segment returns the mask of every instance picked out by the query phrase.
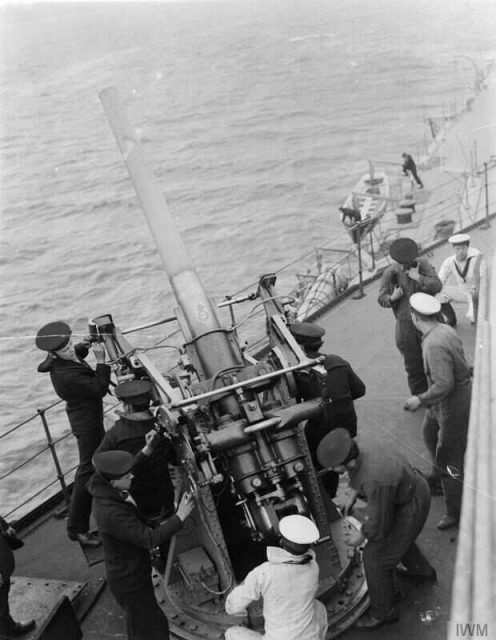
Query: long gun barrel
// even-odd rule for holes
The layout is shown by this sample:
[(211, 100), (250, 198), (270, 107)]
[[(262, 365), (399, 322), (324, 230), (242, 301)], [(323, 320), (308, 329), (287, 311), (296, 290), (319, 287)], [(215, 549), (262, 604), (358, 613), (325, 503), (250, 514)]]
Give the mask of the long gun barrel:
[(179, 307), (178, 315), (186, 340), (194, 342), (196, 353), (203, 375), (208, 378), (219, 371), (240, 365), (239, 359), (228, 337), (228, 331), (222, 328), (218, 319), (215, 307), (206, 294), (199, 277), (192, 264), (176, 225), (166, 203), (161, 190), (144, 156), (135, 132), (128, 123), (116, 89), (111, 87), (101, 91), (100, 98), (144, 213), (170, 282)]

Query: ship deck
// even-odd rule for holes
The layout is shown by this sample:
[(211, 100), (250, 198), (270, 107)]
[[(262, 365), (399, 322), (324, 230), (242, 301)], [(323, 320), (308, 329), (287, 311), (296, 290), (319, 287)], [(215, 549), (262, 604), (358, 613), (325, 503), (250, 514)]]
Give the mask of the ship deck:
[[(349, 361), (368, 386), (366, 396), (356, 402), (359, 424), (359, 438), (380, 440), (391, 455), (400, 450), (422, 471), (428, 471), (429, 465), (421, 433), (423, 410), (413, 414), (403, 411), (403, 402), (409, 394), (402, 359), (394, 344), (394, 320), (392, 312), (379, 306), (377, 300), (379, 281), (370, 273), (370, 280), (364, 284), (365, 297), (358, 299), (348, 295), (316, 320), (326, 329), (325, 351), (337, 353)], [(16, 568), (11, 600), (14, 618), (35, 617), (39, 623), (63, 593), (73, 600), (85, 640), (107, 640), (126, 637), (124, 616), (104, 583), (105, 572), (99, 549), (86, 558), (79, 546), (66, 538), (64, 518), (56, 518), (51, 510), (21, 532), (26, 545), (16, 552)], [(427, 187), (424, 193), (416, 193), (418, 206), (411, 225), (395, 225), (395, 219), (389, 228), (390, 239), (400, 235), (414, 237), (424, 248), (435, 240), (432, 235), (434, 220), (455, 215), (458, 232), (484, 217), (481, 175), (467, 166), (467, 158), (472, 158), (475, 138), (479, 158), (488, 160), (492, 170), (496, 156), (496, 137), (488, 134), (494, 126), (494, 98), (496, 94), (496, 81), (493, 73), (488, 89), (478, 97), (472, 108), (438, 142), (431, 155), (440, 162), (421, 175)], [(438, 583), (427, 586), (402, 585), (406, 595), (400, 604), (400, 621), (366, 634), (350, 628), (341, 635), (346, 640), (354, 640), (366, 636), (372, 640), (445, 640), (450, 612), (451, 592), (459, 528), (440, 531), (435, 527), (443, 512), (443, 498), (433, 498), (429, 517), (418, 541), (437, 571)], [(487, 229), (483, 223), (471, 229), (472, 246), (480, 249), (487, 258), (494, 255), (496, 222), (494, 218)], [(469, 362), (473, 364), (476, 328), (466, 320), (462, 306), (455, 305), (459, 321), (457, 330), (463, 341)], [(450, 245), (445, 241), (437, 244), (427, 256), (437, 269), (450, 251)], [(444, 186), (448, 173), (462, 177), (448, 180), (451, 193), (458, 194), (453, 202), (463, 199), (465, 207), (450, 205), (446, 212), (441, 208), (446, 201)], [(38, 637), (38, 631), (23, 636), (28, 639)], [(456, 209), (465, 210), (466, 215), (456, 214)], [(432, 219), (423, 203), (431, 209)]]
[[(392, 456), (398, 451), (403, 453), (414, 466), (427, 473), (430, 469), (429, 460), (422, 440), (421, 429), (424, 409), (412, 414), (403, 410), (403, 402), (410, 395), (406, 380), (402, 358), (394, 343), (395, 322), (391, 310), (380, 307), (377, 301), (380, 280), (376, 280), (364, 288), (365, 297), (357, 300), (350, 297), (316, 321), (327, 330), (324, 351), (337, 353), (348, 360), (367, 385), (367, 395), (355, 403), (357, 407), (359, 439), (381, 441)], [(447, 622), (450, 614), (451, 592), (458, 536), (458, 527), (441, 531), (436, 526), (444, 511), (443, 497), (433, 497), (427, 522), (419, 539), (420, 546), (437, 571), (438, 581), (435, 585), (412, 586), (406, 583), (400, 585), (406, 596), (400, 603), (400, 621), (366, 633), (369, 640), (407, 640), (411, 639), (444, 640), (447, 634)], [(463, 342), (468, 362), (473, 365), (475, 342), (475, 328), (465, 317), (466, 307), (454, 304), (458, 319), (457, 331)], [(495, 223), (488, 229), (477, 228), (470, 231), (473, 246), (478, 248), (488, 257), (493, 255), (496, 238)], [(438, 268), (444, 258), (451, 254), (451, 245), (445, 243), (436, 249), (428, 259)], [(342, 639), (353, 640), (364, 637), (364, 632), (350, 629), (343, 634)]]
[[(379, 279), (364, 286), (365, 296), (359, 300), (349, 296), (317, 320), (326, 330), (325, 351), (337, 353), (349, 361), (368, 386), (366, 396), (356, 402), (359, 421), (359, 439), (381, 440), (391, 455), (400, 450), (422, 471), (428, 471), (429, 465), (421, 434), (422, 411), (412, 414), (402, 410), (404, 399), (409, 395), (402, 359), (394, 344), (394, 319), (391, 311), (380, 307), (377, 302)], [(81, 624), (85, 640), (108, 640), (126, 636), (124, 618), (106, 586), (102, 587), (105, 576), (103, 562), (88, 566), (87, 559), (78, 545), (69, 541), (65, 533), (65, 520), (54, 517), (52, 512), (36, 522), (23, 535), (26, 545), (16, 553), (16, 581), (13, 588), (13, 613), (20, 617), (41, 615), (33, 603), (37, 594), (52, 590), (50, 580), (60, 581), (53, 593), (53, 598), (60, 595), (60, 589), (80, 591), (75, 603), (83, 609), (89, 608)], [(401, 616), (399, 622), (369, 632), (367, 637), (373, 640), (413, 639), (440, 640), (446, 638), (446, 624), (450, 613), (451, 590), (458, 536), (457, 527), (441, 532), (435, 527), (443, 512), (443, 498), (433, 498), (429, 518), (420, 538), (420, 544), (439, 574), (437, 584), (417, 587), (403, 585), (405, 597), (400, 604)], [(463, 341), (469, 362), (473, 363), (475, 336), (475, 328), (465, 317), (463, 307), (456, 305), (459, 322), (456, 329)], [(472, 244), (489, 257), (494, 252), (496, 223), (487, 229), (478, 227), (471, 230)], [(450, 251), (450, 246), (445, 242), (428, 257), (437, 268)], [(350, 628), (341, 636), (347, 640), (363, 637), (363, 633)], [(34, 598), (19, 597), (26, 588), (36, 591)], [(97, 549), (89, 559), (98, 561), (100, 553)], [(20, 576), (29, 577), (31, 585), (27, 584)]]

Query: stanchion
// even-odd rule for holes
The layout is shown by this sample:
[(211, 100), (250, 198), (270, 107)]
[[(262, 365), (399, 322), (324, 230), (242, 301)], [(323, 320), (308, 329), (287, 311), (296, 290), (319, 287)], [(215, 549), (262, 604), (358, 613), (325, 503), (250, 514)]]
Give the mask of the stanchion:
[(55, 445), (52, 438), (45, 415), (45, 409), (38, 409), (37, 412), (41, 419), (45, 432), (47, 441), (57, 473), (57, 477), (60, 483), (66, 505), (69, 506), (70, 502), (70, 496), (58, 458), (56, 451)]
[(485, 223), (479, 228), (484, 229), (490, 228), (491, 225), (489, 219), (489, 202), (488, 179), (488, 163), (484, 161), (484, 176), (485, 198)]
[(370, 250), (372, 261), (371, 270), (374, 271), (375, 269), (375, 257), (373, 241), (372, 232), (371, 230), (369, 234), (370, 242)]
[(364, 224), (359, 222), (351, 229), (356, 233), (357, 241), (358, 262), (359, 274), (359, 289), (357, 293), (351, 297), (352, 299), (357, 300), (361, 299), (366, 295), (363, 290), (362, 264), (361, 247), (361, 229)]

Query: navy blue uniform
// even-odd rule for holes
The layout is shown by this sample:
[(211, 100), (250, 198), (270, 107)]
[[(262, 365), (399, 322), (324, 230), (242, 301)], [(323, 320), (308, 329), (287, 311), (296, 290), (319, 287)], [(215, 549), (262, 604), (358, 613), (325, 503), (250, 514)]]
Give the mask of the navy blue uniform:
[(430, 493), (426, 479), (397, 453), (393, 455), (381, 445), (375, 445), (373, 449), (360, 447), (360, 452), (355, 469), (349, 469), (350, 486), (367, 502), (366, 517), (362, 526), (362, 532), (368, 540), (364, 552), (363, 558), (370, 600), (370, 610), (372, 615), (379, 620), (386, 619), (393, 606), (394, 571), (400, 560), (412, 575), (429, 575), (435, 572), (420, 550), (415, 541), (423, 527), (428, 515), (430, 504)]
[[(434, 267), (424, 258), (418, 258), (419, 280), (418, 282), (409, 277), (400, 264), (395, 263), (388, 267), (383, 273), (379, 291), (378, 302), (381, 306), (392, 309), (396, 319), (395, 342), (403, 357), (408, 380), (408, 385), (413, 396), (427, 391), (427, 380), (424, 372), (421, 341), (421, 335), (414, 326), (411, 317), (409, 299), (412, 294), (422, 292), (434, 295), (441, 291), (442, 285)], [(403, 289), (403, 296), (395, 302), (390, 302), (390, 297), (396, 285)]]
[(404, 156), (404, 161), (402, 165), (403, 174), (408, 176), (408, 172), (410, 173), (416, 182), (419, 187), (423, 187), (423, 184), (417, 173), (416, 165), (411, 155), (407, 154)]
[(156, 447), (150, 457), (140, 453), (146, 443), (145, 435), (156, 425), (152, 416), (146, 417), (146, 412), (141, 412), (143, 419), (135, 420), (123, 416), (108, 430), (96, 452), (115, 450), (127, 451), (135, 457), (135, 464), (133, 468), (133, 479), (131, 484), (130, 491), (141, 512), (150, 517), (160, 514), (165, 518), (174, 512), (174, 488), (168, 471), (168, 462), (171, 458), (171, 449), (168, 441), (164, 437)]
[(14, 629), (15, 623), (10, 614), (8, 600), (10, 588), (10, 579), (15, 567), (14, 555), (3, 534), (8, 530), (8, 524), (4, 519), (0, 517), (0, 573), (2, 577), (2, 584), (0, 587), (0, 635), (7, 635)]
[[(305, 428), (305, 433), (314, 465), (317, 469), (321, 468), (316, 455), (317, 447), (326, 434), (337, 428), (345, 428), (353, 438), (357, 433), (357, 418), (353, 401), (365, 395), (366, 389), (365, 384), (354, 371), (349, 363), (338, 355), (330, 354), (324, 356), (323, 375), (318, 375), (319, 367), (312, 368), (311, 373), (295, 373), (298, 393), (302, 401), (320, 397), (331, 402), (324, 402), (321, 413), (317, 416), (309, 419)], [(329, 471), (323, 478), (322, 482), (331, 499), (335, 496), (339, 480), (339, 474)], [(306, 351), (309, 358), (316, 358), (322, 355), (318, 352)]]
[(98, 363), (95, 371), (84, 360), (89, 350), (83, 345), (76, 345), (76, 351), (79, 361), (67, 360), (51, 354), (38, 368), (38, 372), (49, 372), (54, 389), (58, 396), (66, 402), (66, 409), (72, 433), (76, 437), (79, 454), (79, 462), (75, 477), (67, 526), (69, 536), (74, 540), (78, 533), (88, 532), (91, 509), (91, 497), (86, 489), (86, 485), (94, 471), (91, 460), (105, 433), (103, 421), (103, 397), (107, 394), (110, 381), (111, 370), (109, 365)]
[(182, 521), (177, 515), (173, 515), (165, 522), (154, 529), (146, 525), (145, 519), (131, 498), (116, 489), (100, 473), (95, 473), (88, 484), (89, 491), (94, 497), (96, 519), (104, 550), (108, 584), (116, 600), (126, 613), (128, 640), (167, 640), (169, 636), (169, 628), (167, 618), (157, 602), (154, 591), (151, 574), (150, 550), (167, 542), (182, 526)]

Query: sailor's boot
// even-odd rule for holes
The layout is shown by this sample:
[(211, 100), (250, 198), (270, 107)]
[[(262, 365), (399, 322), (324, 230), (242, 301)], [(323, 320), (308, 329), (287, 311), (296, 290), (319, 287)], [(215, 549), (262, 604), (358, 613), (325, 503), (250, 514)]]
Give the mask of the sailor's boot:
[(445, 323), (453, 327), (455, 327), (457, 323), (457, 319), (456, 314), (450, 302), (441, 303), (441, 309), (440, 313), (442, 318)]
[(426, 477), (429, 487), (431, 495), (435, 497), (443, 495), (443, 491), (442, 486), (440, 475), (432, 473)]
[(425, 414), (422, 430), (423, 428), (423, 437), (425, 445), (430, 455), (432, 463), (431, 473), (426, 476), (432, 496), (438, 496), (442, 495), (441, 474), (439, 467), (434, 463), (435, 459), (438, 442), (439, 432), (439, 425), (435, 417), (429, 411)]
[(446, 509), (446, 513), (437, 525), (439, 529), (446, 529), (455, 525), (459, 522), (463, 487), (463, 483), (461, 479), (456, 479), (449, 476), (442, 476), (441, 481), (442, 487), (445, 499)]

